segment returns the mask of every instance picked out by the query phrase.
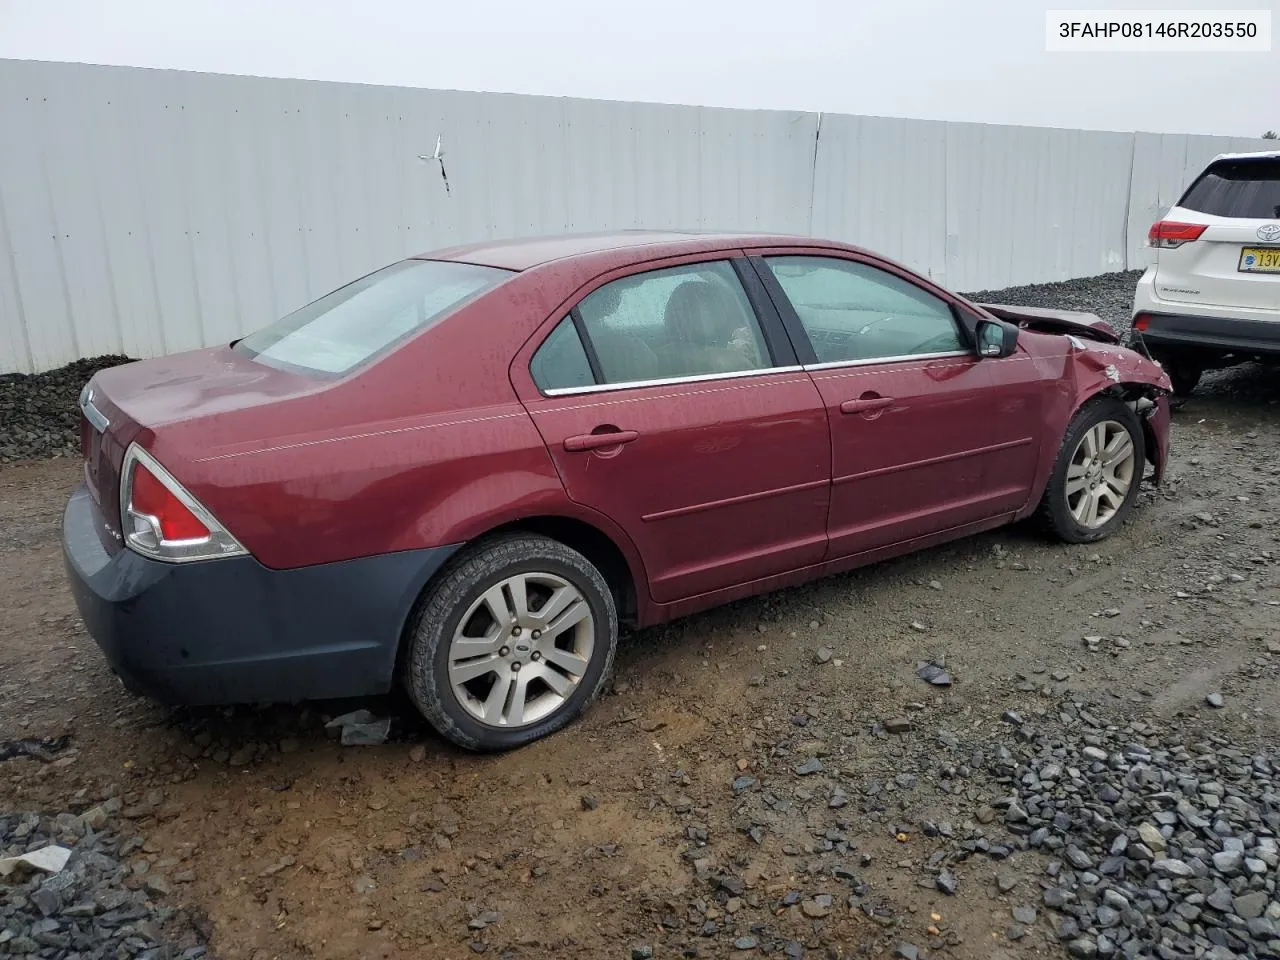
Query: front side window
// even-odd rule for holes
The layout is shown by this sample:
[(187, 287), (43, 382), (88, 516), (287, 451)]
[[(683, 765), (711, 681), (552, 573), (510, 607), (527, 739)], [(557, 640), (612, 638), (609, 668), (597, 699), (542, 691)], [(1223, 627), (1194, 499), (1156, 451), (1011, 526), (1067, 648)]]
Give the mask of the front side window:
[(344, 374), (414, 334), (427, 329), (467, 301), (512, 276), (510, 271), (478, 265), (442, 261), (406, 260), (387, 267), (336, 290), (238, 342), (234, 348), (267, 364), (329, 375)]
[(577, 313), (598, 360), (603, 382), (610, 384), (760, 370), (772, 365), (755, 313), (731, 264), (723, 260), (657, 270), (616, 280), (592, 292), (578, 304)]
[(1179, 206), (1202, 213), (1224, 217), (1254, 219), (1280, 219), (1280, 159), (1266, 158), (1251, 158), (1217, 162), (1210, 166), (1193, 184), (1179, 202)]
[(903, 358), (913, 355), (956, 352), (966, 349), (949, 305), (932, 294), (886, 271), (858, 262), (816, 256), (772, 256), (765, 260), (791, 303), (813, 347), (819, 363), (828, 363)]

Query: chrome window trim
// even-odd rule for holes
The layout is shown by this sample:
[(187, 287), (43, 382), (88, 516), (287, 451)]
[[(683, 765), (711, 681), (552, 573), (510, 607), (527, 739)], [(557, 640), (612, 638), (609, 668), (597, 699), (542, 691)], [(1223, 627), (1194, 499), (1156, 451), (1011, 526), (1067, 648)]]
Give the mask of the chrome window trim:
[(971, 350), (962, 350), (919, 354), (900, 355), (878, 358), (862, 359), (843, 361), (836, 361), (804, 365), (803, 370), (808, 371), (827, 370), (848, 367), (858, 367), (878, 364), (893, 363), (915, 360), (927, 360), (960, 357), (972, 357), (976, 355)]
[(800, 365), (790, 365), (732, 372), (696, 375), (604, 384), (595, 384), (577, 387), (554, 388), (543, 391), (543, 395), (549, 397), (580, 395), (639, 388), (716, 381), (736, 378), (757, 377), (770, 374), (801, 372), (805, 368)]

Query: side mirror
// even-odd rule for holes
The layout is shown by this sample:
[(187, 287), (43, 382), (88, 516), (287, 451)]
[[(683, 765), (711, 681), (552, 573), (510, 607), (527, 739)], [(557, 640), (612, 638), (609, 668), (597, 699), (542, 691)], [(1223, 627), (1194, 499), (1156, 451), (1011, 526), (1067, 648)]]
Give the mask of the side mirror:
[(1016, 351), (1018, 339), (1018, 327), (1013, 324), (995, 320), (981, 319), (977, 326), (976, 333), (978, 352), (981, 357), (994, 358), (1008, 357)]

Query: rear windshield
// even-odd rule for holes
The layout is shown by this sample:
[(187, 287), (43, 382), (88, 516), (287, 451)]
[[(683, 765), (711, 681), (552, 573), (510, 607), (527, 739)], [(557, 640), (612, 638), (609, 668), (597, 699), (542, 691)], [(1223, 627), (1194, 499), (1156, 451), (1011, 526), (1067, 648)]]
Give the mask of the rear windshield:
[(513, 275), (509, 271), (477, 265), (441, 261), (405, 260), (387, 267), (343, 287), (286, 316), (270, 326), (240, 340), (234, 348), (275, 366), (333, 375), (342, 375), (438, 321), (458, 306)]
[(1280, 218), (1280, 159), (1267, 159), (1221, 160), (1208, 168), (1190, 187), (1180, 202), (1179, 206), (1207, 214), (1226, 217), (1258, 219)]

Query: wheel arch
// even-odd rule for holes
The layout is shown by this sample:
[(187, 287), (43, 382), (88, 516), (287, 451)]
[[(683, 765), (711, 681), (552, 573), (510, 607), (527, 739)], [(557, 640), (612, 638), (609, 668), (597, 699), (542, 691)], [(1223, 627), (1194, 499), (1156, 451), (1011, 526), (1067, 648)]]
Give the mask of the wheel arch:
[(1147, 464), (1159, 471), (1161, 467), (1159, 439), (1146, 411), (1155, 405), (1164, 391), (1157, 386), (1147, 382), (1122, 380), (1118, 382), (1100, 386), (1079, 399), (1068, 420), (1069, 424), (1087, 404), (1103, 397), (1111, 397), (1122, 401), (1132, 409), (1137, 416), (1142, 431), (1144, 446), (1144, 458)]
[(648, 606), (647, 578), (641, 557), (625, 534), (608, 532), (605, 526), (580, 517), (561, 513), (540, 513), (532, 515), (493, 521), (476, 534), (461, 541), (452, 555), (423, 581), (402, 622), (396, 644), (394, 675), (401, 674), (408, 646), (407, 640), (421, 607), (431, 588), (445, 576), (461, 558), (488, 541), (517, 533), (532, 533), (553, 539), (583, 554), (601, 573), (613, 592), (620, 625), (637, 626)]

